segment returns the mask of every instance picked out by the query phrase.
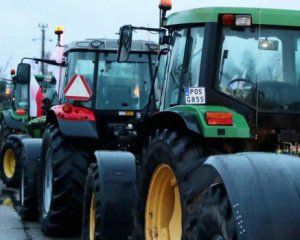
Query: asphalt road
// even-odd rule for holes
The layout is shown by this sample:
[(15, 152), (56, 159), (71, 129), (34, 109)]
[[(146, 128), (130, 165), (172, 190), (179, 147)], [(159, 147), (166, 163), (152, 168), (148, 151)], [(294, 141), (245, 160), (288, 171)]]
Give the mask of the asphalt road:
[[(0, 240), (48, 240), (53, 238), (49, 238), (44, 236), (40, 230), (40, 225), (36, 222), (26, 222), (22, 221), (20, 217), (17, 212), (18, 212), (18, 208), (19, 200), (18, 193), (17, 189), (6, 188), (0, 179)], [(63, 239), (72, 240), (79, 240), (80, 237), (76, 238), (54, 238), (58, 240), (65, 240)]]

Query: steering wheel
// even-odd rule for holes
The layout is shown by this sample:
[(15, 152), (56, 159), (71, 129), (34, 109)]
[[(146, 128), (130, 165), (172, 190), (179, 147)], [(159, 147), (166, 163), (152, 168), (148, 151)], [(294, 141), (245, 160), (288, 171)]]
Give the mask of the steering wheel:
[(251, 80), (242, 78), (237, 78), (230, 80), (227, 85), (227, 91), (229, 91), (233, 97), (240, 98), (244, 99), (248, 94), (250, 90), (254, 85), (254, 84)]
[[(251, 88), (254, 84), (251, 80), (242, 78), (236, 78), (231, 80), (230, 80), (227, 85), (228, 88), (234, 89), (238, 88), (242, 90), (246, 85), (251, 85)], [(237, 87), (235, 88), (231, 87), (232, 83), (233, 84), (236, 83), (237, 83)], [(242, 88), (239, 86), (243, 85)]]

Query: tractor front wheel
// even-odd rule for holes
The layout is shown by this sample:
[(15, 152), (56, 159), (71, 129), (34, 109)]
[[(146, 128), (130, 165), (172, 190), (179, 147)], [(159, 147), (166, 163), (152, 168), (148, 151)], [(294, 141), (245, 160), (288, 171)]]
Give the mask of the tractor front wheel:
[(72, 142), (64, 137), (56, 126), (51, 125), (46, 131), (43, 139), (41, 159), (41, 173), (40, 180), (41, 186), (39, 192), (39, 208), (41, 228), (45, 235), (52, 236), (57, 236), (76, 235), (80, 233), (81, 225), (81, 220), (85, 179), (89, 164), (91, 160), (90, 155), (85, 151), (80, 150), (77, 143), (73, 141)]
[(237, 235), (232, 210), (225, 187), (222, 183), (217, 183), (208, 187), (208, 189), (203, 192), (202, 197), (201, 203), (199, 206), (197, 225), (197, 239), (209, 240), (213, 239), (218, 240), (237, 240)]
[(18, 187), (19, 185), (19, 181), (21, 168), (22, 164), (21, 160), (22, 150), (22, 145), (18, 140), (14, 139), (9, 139), (3, 147), (1, 155), (1, 173), (3, 182), (5, 183), (7, 187)]
[(100, 222), (99, 205), (97, 209), (96, 203), (100, 204), (100, 185), (98, 179), (99, 179), (98, 168), (97, 163), (92, 163), (88, 171), (88, 176), (87, 174), (84, 196), (83, 220), (82, 231), (82, 239), (90, 239), (88, 240), (100, 239), (101, 233), (99, 227)]
[(148, 148), (146, 150), (142, 163), (138, 189), (138, 193), (136, 217), (136, 234), (139, 239), (144, 239), (148, 240), (152, 239), (169, 240), (194, 239), (197, 220), (197, 208), (201, 194), (201, 190), (198, 183), (200, 169), (208, 154), (206, 149), (201, 143), (201, 138), (187, 134), (182, 134), (167, 130), (163, 130), (156, 133), (150, 140)]

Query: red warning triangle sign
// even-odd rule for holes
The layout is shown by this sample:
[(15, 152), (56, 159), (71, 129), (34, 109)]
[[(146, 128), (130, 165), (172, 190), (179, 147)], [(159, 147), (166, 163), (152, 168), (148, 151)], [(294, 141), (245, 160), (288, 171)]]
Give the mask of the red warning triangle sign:
[(70, 100), (75, 100), (88, 101), (92, 95), (92, 92), (86, 80), (83, 75), (81, 75), (75, 74), (71, 79), (64, 90), (64, 94), (67, 99)]

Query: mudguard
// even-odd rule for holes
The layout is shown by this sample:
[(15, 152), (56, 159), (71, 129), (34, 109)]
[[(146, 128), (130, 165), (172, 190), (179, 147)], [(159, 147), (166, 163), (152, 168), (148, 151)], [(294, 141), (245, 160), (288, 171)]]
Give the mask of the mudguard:
[(204, 164), (202, 179), (202, 184), (208, 184), (219, 176), (222, 180), (227, 191), (233, 211), (239, 240), (249, 240), (282, 239), (286, 240), (293, 239), (298, 239), (300, 235), (300, 176), (300, 158), (287, 155), (281, 155), (270, 153), (240, 153), (231, 155), (221, 155), (209, 157)]
[(38, 163), (41, 151), (42, 142), (42, 138), (25, 138), (21, 140), (24, 148), (24, 160), (27, 161), (34, 161)]
[(135, 191), (136, 187), (136, 168), (134, 155), (128, 152), (114, 151), (96, 151), (95, 154), (98, 166), (99, 173), (101, 201), (101, 232), (104, 239), (126, 239), (132, 233), (133, 227), (133, 212), (136, 193)]
[(12, 118), (10, 113), (11, 111), (9, 110), (7, 111), (2, 111), (3, 120), (6, 122), (7, 126), (13, 129), (22, 129), (25, 125), (23, 121), (21, 120), (23, 119), (17, 120), (16, 120)]
[(27, 187), (31, 189), (35, 189), (36, 191), (34, 194), (37, 196), (37, 180), (39, 167), (39, 163), (42, 143), (42, 139), (40, 138), (27, 138), (22, 140), (22, 142), (24, 149), (23, 156), (24, 158), (23, 167), (25, 167), (27, 172), (28, 172), (27, 177), (32, 177), (32, 179), (28, 179), (28, 182), (33, 185)]
[[(167, 109), (167, 110), (159, 112), (153, 115), (150, 120), (151, 125), (150, 126), (151, 129), (166, 128), (184, 129), (184, 128), (201, 135), (206, 138), (250, 138), (250, 129), (248, 124), (245, 118), (240, 114), (228, 108), (222, 106), (200, 105), (179, 105)], [(209, 112), (223, 112), (232, 114), (232, 124), (224, 125), (221, 124), (217, 125), (208, 125), (205, 115)]]
[(8, 136), (7, 139), (7, 140), (10, 139), (14, 139), (22, 143), (23, 139), (30, 138), (31, 138), (31, 136), (27, 134), (12, 134)]
[(98, 139), (98, 135), (95, 122), (91, 121), (80, 121), (66, 120), (58, 119), (59, 128), (62, 134), (67, 137), (82, 138), (87, 138)]
[(68, 114), (64, 113), (62, 109), (62, 105), (58, 105), (52, 107), (50, 111), (49, 110), (47, 114), (46, 123), (57, 123), (61, 132), (65, 137), (84, 138), (98, 139), (98, 135), (95, 118), (94, 114), (91, 110), (80, 107), (73, 106), (73, 114)]

